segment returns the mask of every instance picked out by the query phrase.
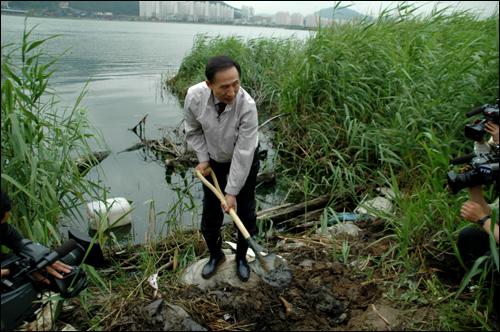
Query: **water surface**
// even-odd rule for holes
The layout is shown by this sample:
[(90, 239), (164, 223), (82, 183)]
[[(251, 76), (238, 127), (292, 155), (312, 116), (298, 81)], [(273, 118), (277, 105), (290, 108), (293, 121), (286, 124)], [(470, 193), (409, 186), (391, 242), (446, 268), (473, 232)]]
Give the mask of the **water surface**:
[[(189, 53), (196, 33), (206, 33), (211, 36), (220, 35), (238, 35), (245, 38), (294, 36), (305, 40), (310, 32), (270, 28), (160, 22), (116, 21), (80, 19), (81, 20), (31, 17), (27, 21), (28, 30), (39, 23), (30, 37), (37, 41), (58, 34), (64, 34), (43, 44), (45, 51), (55, 56), (71, 48), (57, 63), (58, 69), (49, 81), (59, 92), (62, 99), (61, 106), (72, 106), (88, 81), (88, 93), (81, 104), (91, 113), (93, 123), (102, 130), (105, 140), (113, 154), (101, 164), (103, 175), (93, 170), (87, 176), (107, 187), (113, 197), (123, 197), (132, 202), (132, 225), (114, 230), (121, 242), (139, 243), (144, 242), (144, 233), (148, 231), (150, 204), (142, 204), (154, 198), (155, 214), (170, 211), (179, 201), (179, 195), (184, 195), (176, 209), (193, 205), (185, 192), (186, 187), (193, 197), (196, 207), (193, 212), (185, 211), (181, 213), (182, 224), (190, 224), (201, 219), (200, 214), (203, 194), (200, 181), (193, 178), (191, 170), (184, 174), (170, 173), (161, 162), (156, 162), (146, 151), (140, 150), (132, 152), (118, 153), (138, 143), (140, 138), (127, 129), (134, 127), (147, 113), (146, 138), (157, 139), (161, 137), (160, 129), (164, 126), (174, 126), (182, 122), (183, 112), (179, 100), (166, 91), (160, 99), (158, 88), (162, 74), (177, 71), (184, 56)], [(1, 15), (1, 43), (21, 42), (24, 25), (24, 16)], [(276, 189), (257, 191), (258, 204), (265, 208), (282, 203), (285, 196)], [(154, 226), (157, 231), (166, 231), (166, 222), (169, 218), (169, 213), (158, 215)], [(72, 220), (66, 222), (73, 227), (85, 231), (88, 225), (86, 221)], [(93, 149), (98, 149), (97, 143), (89, 142)], [(86, 215), (83, 206), (81, 212)]]

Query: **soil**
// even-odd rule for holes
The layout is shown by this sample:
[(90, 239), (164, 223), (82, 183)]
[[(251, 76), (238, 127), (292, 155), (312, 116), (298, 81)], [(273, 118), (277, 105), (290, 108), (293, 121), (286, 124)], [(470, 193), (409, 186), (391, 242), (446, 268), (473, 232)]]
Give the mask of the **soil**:
[[(372, 263), (344, 262), (342, 257), (333, 257), (332, 250), (315, 239), (309, 243), (289, 250), (280, 249), (279, 253), (293, 272), (293, 282), (290, 288), (279, 290), (263, 282), (253, 289), (243, 290), (226, 285), (213, 289), (204, 291), (196, 287), (177, 287), (164, 294), (164, 299), (170, 304), (177, 305), (185, 310), (195, 322), (210, 330), (230, 329), (237, 330), (334, 330), (360, 329), (361, 325), (349, 323), (362, 315), (382, 296), (382, 290), (376, 281), (385, 279), (374, 269), (368, 269)], [(107, 330), (159, 330), (164, 325), (152, 323), (145, 318), (144, 308), (153, 302), (152, 298), (139, 297), (123, 303), (119, 313), (99, 324)], [(351, 258), (368, 256), (377, 257), (387, 252), (393, 244), (389, 239), (378, 240), (386, 234), (384, 220), (363, 220), (357, 224), (363, 231), (358, 238), (349, 240)], [(60, 320), (72, 325), (77, 329), (89, 329), (94, 322), (78, 304), (75, 310), (61, 313)]]
[[(170, 310), (185, 311), (185, 316), (180, 315), (180, 321), (190, 321), (184, 325), (178, 325), (179, 320), (169, 324), (168, 330), (185, 330), (205, 328), (209, 330), (357, 330), (384, 330), (424, 328), (429, 321), (438, 318), (431, 305), (419, 306), (404, 312), (401, 307), (384, 299), (383, 295), (387, 290), (385, 284), (395, 279), (399, 271), (379, 268), (380, 262), (375, 263), (396, 244), (393, 237), (386, 237), (389, 233), (382, 219), (363, 220), (356, 224), (362, 230), (358, 237), (349, 239), (351, 261), (345, 262), (339, 253), (334, 257), (331, 248), (318, 238), (305, 238), (300, 246), (281, 246), (277, 250), (293, 273), (293, 283), (287, 289), (279, 289), (261, 281), (257, 287), (246, 290), (223, 284), (214, 289), (202, 290), (196, 286), (164, 285), (166, 292), (161, 293), (162, 303), (166, 303)], [(71, 324), (78, 330), (96, 328), (104, 330), (163, 330), (170, 314), (165, 315), (166, 306), (161, 304), (156, 308), (163, 308), (163, 318), (153, 318), (147, 308), (155, 305), (157, 298), (153, 298), (151, 288), (143, 285), (142, 291), (126, 300), (121, 296), (115, 296), (115, 304), (109, 318), (98, 314), (102, 306), (94, 305), (87, 314), (74, 298), (70, 302), (76, 307), (70, 311), (63, 309), (59, 321)], [(459, 266), (455, 256), (436, 248), (436, 242), (430, 234), (428, 239), (423, 239), (422, 249), (428, 272), (450, 281), (453, 287), (459, 287), (461, 272), (454, 267)], [(281, 239), (277, 238), (268, 248), (273, 248)], [(131, 279), (139, 281), (137, 277), (131, 273)], [(100, 303), (109, 303), (102, 299)], [(423, 322), (419, 327), (416, 322)], [(398, 292), (406, 291), (400, 288)]]

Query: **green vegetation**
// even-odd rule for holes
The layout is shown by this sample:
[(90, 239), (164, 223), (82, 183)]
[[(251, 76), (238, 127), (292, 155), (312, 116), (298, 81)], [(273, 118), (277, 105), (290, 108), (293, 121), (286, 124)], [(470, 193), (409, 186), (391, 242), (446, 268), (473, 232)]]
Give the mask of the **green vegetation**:
[[(64, 53), (55, 57), (45, 53), (41, 47), (46, 40), (56, 37), (58, 35), (42, 40), (32, 41), (28, 38), (34, 28), (29, 31), (25, 29), (22, 45), (2, 45), (1, 75), (2, 79), (1, 92), (1, 168), (2, 188), (8, 192), (13, 202), (12, 220), (16, 227), (28, 238), (51, 245), (54, 240), (59, 244), (59, 238), (56, 230), (62, 219), (69, 221), (73, 219), (82, 218), (77, 207), (85, 202), (83, 196), (86, 193), (92, 197), (99, 197), (104, 189), (84, 178), (86, 172), (80, 173), (75, 159), (79, 156), (93, 156), (87, 140), (93, 139), (101, 146), (106, 145), (98, 130), (90, 124), (88, 111), (78, 105), (87, 92), (82, 92), (72, 108), (59, 109), (57, 95), (50, 85), (49, 80), (54, 71), (54, 64)], [(10, 62), (14, 57), (21, 60), (18, 66)], [(43, 63), (43, 59), (53, 59), (47, 63)]]
[[(116, 15), (120, 15), (139, 16), (139, 1), (68, 1), (69, 6), (69, 10), (75, 10), (79, 12), (110, 12)], [(59, 6), (60, 1), (9, 1), (9, 7), (14, 9), (37, 10), (42, 10), (52, 12), (61, 11), (63, 10)]]
[[(422, 270), (431, 275), (429, 263), (432, 257), (424, 245), (439, 246), (441, 250), (457, 250), (453, 244), (458, 233), (471, 224), (460, 217), (460, 207), (469, 197), (465, 189), (454, 197), (445, 187), (450, 158), (472, 153), (473, 142), (465, 138), (463, 132), (464, 125), (472, 121), (464, 116), (469, 110), (487, 103), (493, 104), (499, 93), (499, 13), (483, 20), (467, 11), (454, 11), (451, 15), (437, 10), (428, 15), (416, 15), (414, 7), (403, 4), (393, 12), (385, 12), (377, 22), (358, 21), (321, 29), (304, 43), (293, 38), (260, 38), (245, 40), (237, 36), (228, 37), (200, 35), (196, 38), (192, 51), (184, 60), (177, 75), (168, 81), (170, 89), (184, 96), (189, 86), (205, 79), (204, 66), (210, 57), (221, 54), (233, 57), (242, 67), (242, 86), (256, 98), (259, 110), (269, 109), (273, 114), (289, 112), (290, 116), (277, 121), (276, 143), (279, 154), (276, 163), (282, 175), (307, 196), (352, 189), (357, 185), (373, 188), (382, 185), (392, 188), (396, 194), (393, 211), (375, 212), (386, 220), (397, 244), (379, 261), (380, 267), (397, 272), (399, 286), (411, 283), (418, 285), (413, 291), (447, 313), (448, 319), (426, 327), (433, 329), (451, 329), (467, 327), (499, 328), (491, 321), (492, 301), (481, 288), (474, 296), (474, 302), (465, 304), (436, 277), (423, 282)], [(408, 309), (418, 305), (418, 301), (406, 300), (405, 305)], [(349, 255), (346, 243), (341, 254)], [(474, 315), (463, 315), (463, 310), (472, 311)], [(492, 244), (494, 253), (499, 250)]]

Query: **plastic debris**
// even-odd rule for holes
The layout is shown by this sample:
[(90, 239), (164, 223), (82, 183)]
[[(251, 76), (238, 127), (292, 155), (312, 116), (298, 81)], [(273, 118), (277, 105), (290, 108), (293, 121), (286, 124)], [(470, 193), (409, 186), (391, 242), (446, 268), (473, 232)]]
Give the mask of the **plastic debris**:
[(158, 290), (158, 285), (157, 280), (158, 274), (154, 274), (149, 277), (148, 277), (147, 281), (151, 287), (155, 290), (153, 296), (155, 298), (156, 298)]

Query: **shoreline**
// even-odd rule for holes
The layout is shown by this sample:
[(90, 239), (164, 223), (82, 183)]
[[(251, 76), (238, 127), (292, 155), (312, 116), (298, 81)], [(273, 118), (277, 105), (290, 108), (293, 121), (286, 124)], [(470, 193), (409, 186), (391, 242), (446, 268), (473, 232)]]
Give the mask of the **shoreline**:
[[(124, 18), (97, 18), (83, 17), (63, 16), (59, 17), (55, 16), (37, 15), (31, 15), (29, 16), (35, 18), (58, 19), (80, 20), (101, 21), (117, 21), (136, 22), (163, 23), (186, 24), (208, 25), (215, 26), (225, 26), (248, 27), (254, 27), (263, 28), (278, 29), (289, 30), (304, 31), (315, 32), (318, 30), (312, 29), (299, 29), (276, 26), (260, 25), (237, 24), (219, 23), (196, 22), (178, 21), (167, 21), (147, 20)], [(12, 16), (16, 16), (25, 17), (25, 14), (21, 14), (1, 12), (1, 15)]]

